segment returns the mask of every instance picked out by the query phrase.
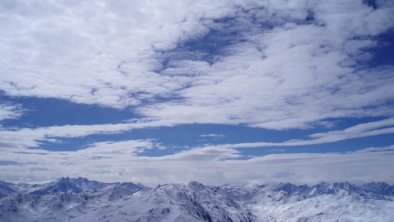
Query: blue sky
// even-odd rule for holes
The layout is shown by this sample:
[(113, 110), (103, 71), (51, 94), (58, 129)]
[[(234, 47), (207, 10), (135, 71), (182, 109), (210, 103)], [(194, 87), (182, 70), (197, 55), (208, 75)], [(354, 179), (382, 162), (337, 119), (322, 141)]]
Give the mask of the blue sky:
[(394, 167), (391, 161), (394, 157), (394, 4), (387, 1), (336, 0), (325, 3), (314, 1), (216, 1), (181, 1), (167, 2), (155, 1), (103, 1), (71, 3), (66, 1), (5, 1), (0, 4), (0, 164), (0, 179), (13, 181), (40, 182), (63, 176), (80, 176), (107, 181), (132, 181), (150, 184), (196, 180), (212, 184), (262, 182), (289, 182), (304, 183), (341, 180), (360, 182), (375, 180), (394, 182)]

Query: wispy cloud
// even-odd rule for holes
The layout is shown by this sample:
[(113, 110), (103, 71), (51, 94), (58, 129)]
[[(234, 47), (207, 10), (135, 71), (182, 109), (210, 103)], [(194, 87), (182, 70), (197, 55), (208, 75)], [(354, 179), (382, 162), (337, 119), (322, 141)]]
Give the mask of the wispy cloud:
[(394, 118), (360, 124), (341, 130), (330, 131), (322, 133), (317, 133), (309, 135), (309, 139), (294, 139), (282, 142), (278, 142), (274, 143), (270, 142), (261, 142), (245, 143), (222, 145), (217, 145), (229, 148), (255, 148), (274, 147), (278, 146), (282, 147), (291, 146), (299, 146), (310, 145), (323, 144), (341, 141), (357, 138), (360, 138), (394, 133)]
[[(393, 119), (386, 119), (358, 125), (341, 130), (312, 134), (308, 140), (294, 140), (275, 143), (266, 142), (212, 145), (193, 148), (172, 154), (155, 157), (143, 156), (143, 151), (150, 149), (160, 149), (167, 148), (151, 139), (146, 140), (105, 141), (93, 143), (75, 151), (50, 151), (40, 149), (37, 141), (59, 137), (72, 137), (85, 136), (91, 133), (113, 133), (140, 127), (147, 127), (150, 123), (110, 125), (82, 126), (68, 126), (31, 130), (14, 137), (14, 141), (20, 141), (21, 145), (6, 149), (1, 143), (0, 155), (2, 159), (0, 166), (0, 177), (8, 180), (23, 181), (41, 181), (55, 179), (58, 175), (77, 176), (83, 176), (100, 180), (109, 181), (130, 180), (150, 184), (173, 182), (185, 182), (191, 180), (199, 180), (207, 183), (218, 184), (223, 183), (274, 182), (314, 183), (322, 181), (345, 181), (364, 182), (374, 180), (393, 182), (394, 175), (391, 162), (394, 155), (394, 150), (392, 146), (380, 148), (370, 148), (353, 152), (343, 153), (314, 153), (280, 154), (246, 158), (238, 149), (245, 148), (259, 148), (279, 146), (289, 146), (310, 145), (333, 142), (352, 138), (376, 135), (384, 133), (393, 133)], [(37, 135), (37, 139), (30, 137), (37, 148), (33, 149), (28, 148), (30, 144), (22, 141), (30, 135)]]
[(23, 110), (20, 105), (7, 103), (0, 103), (0, 121), (7, 119), (13, 119), (18, 118), (23, 114)]
[(209, 147), (194, 149), (171, 155), (160, 157), (148, 157), (135, 155), (142, 149), (152, 149), (156, 145), (148, 140), (129, 140), (131, 141), (97, 143), (83, 150), (64, 152), (55, 152), (39, 150), (26, 150), (22, 153), (9, 150), (0, 150), (0, 155), (7, 158), (0, 166), (0, 178), (9, 180), (37, 182), (55, 179), (60, 175), (69, 176), (81, 176), (104, 181), (131, 181), (144, 183), (150, 185), (174, 182), (186, 182), (197, 179), (205, 183), (212, 184), (235, 183), (235, 184), (252, 182), (261, 183), (278, 182), (315, 183), (323, 181), (349, 181), (354, 182), (381, 181), (394, 182), (392, 158), (394, 157), (394, 147), (378, 148), (371, 148), (355, 152), (341, 153), (318, 153), (278, 154), (252, 158), (247, 160), (239, 159), (239, 153), (233, 149)]
[[(136, 129), (151, 128), (176, 125), (177, 122), (170, 122), (150, 120), (136, 120), (125, 123), (111, 124), (83, 125), (70, 125), (34, 128), (10, 129), (0, 129), (0, 136), (1, 141), (0, 148), (27, 148), (40, 147), (42, 142), (54, 142), (67, 138), (81, 138), (92, 135), (105, 134), (117, 134), (129, 132)], [(308, 135), (309, 139), (301, 139), (295, 138), (291, 140), (280, 142), (266, 142), (264, 141), (258, 142), (231, 144), (225, 144), (215, 145), (216, 147), (231, 148), (258, 148), (284, 146), (299, 146), (321, 144), (329, 143), (347, 140), (356, 138), (360, 138), (394, 133), (394, 119), (391, 118), (360, 124), (340, 130), (336, 130)], [(221, 134), (202, 134), (199, 138), (206, 140), (216, 140), (226, 137)]]
[(169, 126), (173, 124), (167, 122), (147, 120), (139, 119), (141, 120), (130, 120), (130, 122), (111, 124), (83, 125), (69, 125), (45, 127), (33, 128), (9, 129), (0, 129), (1, 148), (28, 148), (39, 147), (40, 143), (46, 141), (54, 141), (66, 138), (80, 138), (97, 134), (110, 134), (123, 133), (135, 129), (164, 126)]
[(210, 133), (212, 134), (203, 134), (199, 135), (200, 139), (201, 140), (206, 141), (215, 140), (219, 140), (225, 138), (226, 136), (222, 134), (214, 134)]

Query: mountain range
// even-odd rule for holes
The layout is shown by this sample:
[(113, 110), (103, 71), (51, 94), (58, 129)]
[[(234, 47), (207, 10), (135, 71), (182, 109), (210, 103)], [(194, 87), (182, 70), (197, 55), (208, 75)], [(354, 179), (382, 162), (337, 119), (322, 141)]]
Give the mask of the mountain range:
[(233, 222), (240, 221), (244, 222), (261, 221), (283, 222), (320, 221), (394, 221), (394, 186), (380, 182), (374, 182), (362, 184), (354, 184), (346, 182), (334, 183), (321, 183), (313, 185), (296, 185), (291, 183), (240, 186), (234, 185), (210, 186), (193, 181), (187, 184), (167, 184), (150, 187), (129, 182), (121, 183), (105, 183), (89, 180), (85, 178), (61, 178), (49, 183), (37, 184), (12, 183), (0, 181), (0, 221), (9, 222), (37, 222), (70, 221), (76, 222), (103, 221), (114, 222), (149, 221), (188, 221)]

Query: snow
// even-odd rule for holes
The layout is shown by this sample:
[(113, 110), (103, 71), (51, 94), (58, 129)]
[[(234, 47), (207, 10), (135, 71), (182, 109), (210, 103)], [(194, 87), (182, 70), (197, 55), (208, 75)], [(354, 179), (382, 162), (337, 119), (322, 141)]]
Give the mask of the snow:
[(231, 185), (215, 186), (207, 186), (195, 181), (185, 184), (165, 184), (150, 188), (139, 184), (129, 183), (102, 183), (81, 178), (62, 178), (56, 181), (42, 185), (14, 184), (0, 181), (0, 222), (67, 221), (77, 222), (102, 221), (233, 221), (286, 221), (293, 222), (310, 221), (394, 221), (394, 186), (376, 182), (359, 185), (347, 183), (322, 183), (311, 186), (288, 184), (235, 186)]

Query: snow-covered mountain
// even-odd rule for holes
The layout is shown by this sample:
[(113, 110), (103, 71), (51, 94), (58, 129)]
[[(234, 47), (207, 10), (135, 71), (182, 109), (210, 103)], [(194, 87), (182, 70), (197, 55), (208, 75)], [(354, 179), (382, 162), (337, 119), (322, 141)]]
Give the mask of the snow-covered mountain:
[(236, 186), (231, 185), (215, 186), (206, 186), (197, 182), (191, 182), (187, 184), (171, 184), (159, 185), (153, 188), (146, 187), (140, 184), (128, 183), (102, 183), (81, 178), (62, 178), (56, 181), (41, 185), (19, 184), (0, 182), (0, 221), (8, 222), (21, 221), (25, 222), (42, 221), (175, 221), (234, 221), (370, 221), (394, 221), (394, 187), (385, 183), (370, 183), (359, 185), (347, 183), (322, 183), (311, 186), (288, 184)]

